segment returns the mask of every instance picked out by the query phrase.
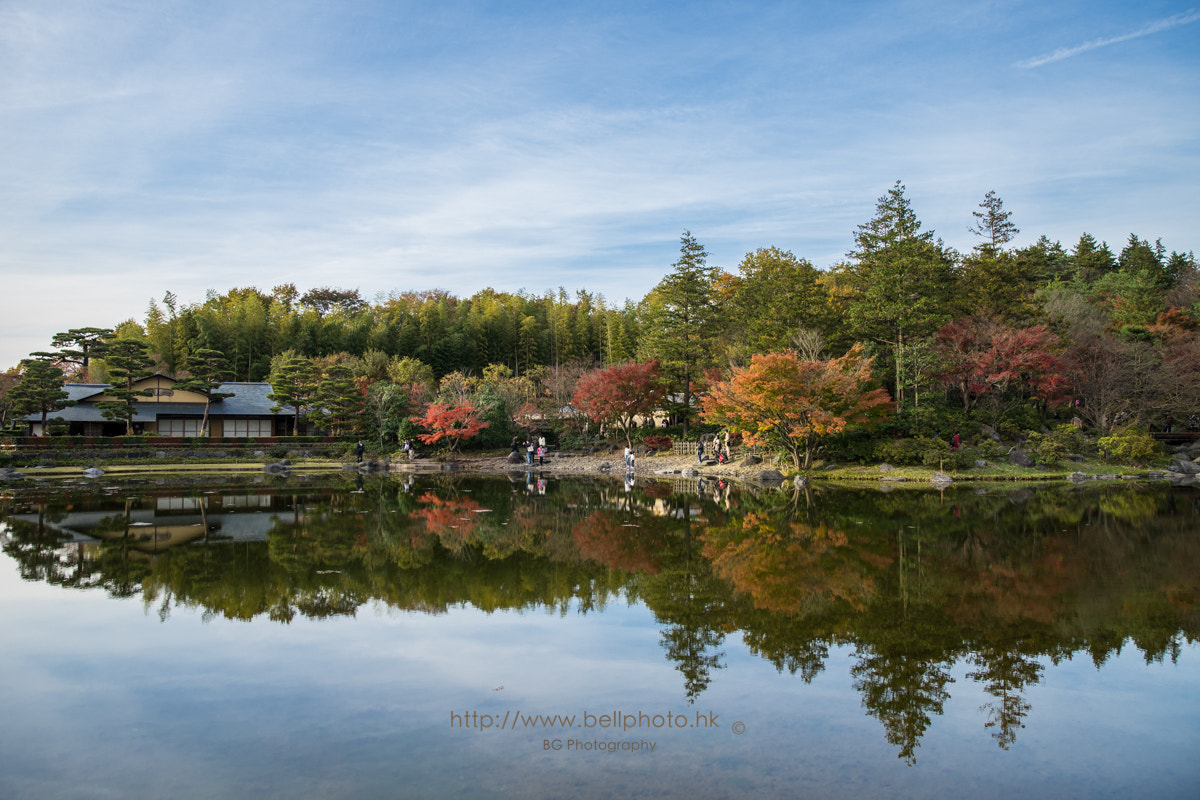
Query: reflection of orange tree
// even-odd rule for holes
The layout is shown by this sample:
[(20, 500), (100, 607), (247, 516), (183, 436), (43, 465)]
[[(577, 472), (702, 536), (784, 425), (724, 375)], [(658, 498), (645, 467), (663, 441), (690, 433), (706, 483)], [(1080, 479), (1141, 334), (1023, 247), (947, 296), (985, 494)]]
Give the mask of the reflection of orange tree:
[(987, 558), (987, 533), (973, 533), (970, 539), (976, 545), (971, 557), (987, 559), (986, 563), (964, 573), (955, 593), (946, 598), (946, 607), (954, 618), (963, 624), (985, 627), (998, 623), (1035, 622), (1052, 625), (1063, 616), (1067, 589), (1085, 577), (1079, 573), (1083, 565), (1077, 557), (1076, 548), (1058, 537), (1041, 541), (1041, 552), (1018, 560)]
[(856, 611), (865, 611), (878, 594), (877, 581), (869, 572), (887, 565), (891, 559), (866, 550), (866, 541), (853, 543), (846, 533), (820, 524), (812, 525), (796, 521), (783, 521), (763, 513), (752, 512), (728, 526), (710, 529), (703, 534), (705, 556), (711, 560), (716, 574), (730, 581), (737, 591), (750, 594), (757, 608), (809, 615), (822, 613), (838, 602), (844, 602)]
[(610, 567), (633, 572), (639, 571), (655, 574), (661, 569), (661, 558), (668, 550), (668, 532), (660, 517), (638, 517), (638, 524), (627, 523), (625, 514), (611, 510), (597, 510), (573, 527), (573, 535), (581, 555)]
[(468, 498), (452, 496), (444, 498), (427, 491), (418, 500), (424, 505), (414, 512), (414, 517), (423, 520), (427, 531), (439, 538), (444, 546), (453, 551), (460, 551), (468, 545), (477, 522), (476, 515), (481, 511), (481, 505)]

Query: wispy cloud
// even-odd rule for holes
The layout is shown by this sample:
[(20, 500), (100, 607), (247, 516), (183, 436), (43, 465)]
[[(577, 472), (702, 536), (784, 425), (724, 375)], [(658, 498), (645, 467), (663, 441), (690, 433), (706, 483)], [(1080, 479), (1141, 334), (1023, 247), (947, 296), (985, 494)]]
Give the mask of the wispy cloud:
[[(997, 81), (989, 66), (1045, 26), (1066, 31), (1078, 11), (1050, 4), (1037, 18), (1003, 16), (988, 4), (973, 4), (948, 34), (943, 23), (950, 0), (908, 4), (861, 0), (866, 13), (847, 16), (841, 3), (701, 0), (681, 24), (677, 3), (562, 3), (482, 5), (451, 0), (432, 6), (361, 0), (352, 12), (323, 0), (295, 0), (283, 11), (233, 0), (178, 0), (168, 4), (125, 0), (0, 0), (0, 286), (0, 370), (48, 344), (56, 330), (143, 318), (148, 300), (170, 289), (184, 302), (201, 302), (207, 288), (341, 285), (375, 293), (437, 287), (466, 297), (488, 286), (502, 291), (586, 288), (617, 303), (649, 292), (678, 256), (678, 235), (687, 227), (713, 254), (709, 263), (730, 270), (753, 248), (776, 245), (825, 268), (845, 257), (855, 231), (896, 177), (905, 180), (923, 223), (959, 250), (975, 246), (966, 226), (984, 191), (994, 188), (1014, 210), (1029, 243), (1042, 233), (1070, 244), (1083, 232), (1117, 243), (1133, 231), (1174, 249), (1199, 249), (1194, 222), (1200, 215), (1195, 81), (1200, 55), (1181, 47), (1159, 48), (1117, 75), (1046, 75), (1042, 82)], [(1200, 19), (1190, 10), (1132, 33), (1026, 62), (1027, 67)], [(1150, 17), (1134, 18), (1112, 32), (1132, 31)], [(1112, 115), (1111, 107), (1136, 107), (1139, 115)], [(1108, 0), (1097, 7), (1126, 10), (1128, 2)], [(984, 35), (960, 36), (968, 23)], [(966, 87), (990, 86), (983, 98)], [(1180, 80), (1152, 81), (1167, 71)]]
[(1031, 69), (1050, 63), (1066, 59), (1082, 53), (1110, 45), (1157, 33), (1200, 20), (1200, 12), (1193, 9), (1183, 13), (1151, 23), (1133, 32), (1109, 38), (1098, 39), (1073, 47), (1056, 49), (1053, 53), (1018, 62), (1014, 65), (1020, 68)]

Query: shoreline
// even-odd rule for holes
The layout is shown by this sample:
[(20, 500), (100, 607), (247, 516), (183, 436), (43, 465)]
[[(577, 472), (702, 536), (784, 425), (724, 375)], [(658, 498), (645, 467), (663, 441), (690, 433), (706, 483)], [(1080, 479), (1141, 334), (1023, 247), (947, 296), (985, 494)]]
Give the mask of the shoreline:
[[(105, 476), (166, 475), (269, 474), (340, 472), (363, 474), (421, 473), (500, 474), (535, 472), (550, 475), (570, 475), (618, 478), (630, 473), (641, 479), (707, 478), (762, 485), (761, 472), (776, 471), (790, 484), (797, 477), (824, 484), (941, 485), (963, 482), (992, 482), (1025, 483), (1108, 480), (1157, 482), (1169, 480), (1166, 470), (1091, 462), (1050, 469), (1016, 467), (1006, 463), (960, 471), (911, 466), (881, 471), (878, 465), (848, 465), (798, 471), (792, 466), (775, 465), (766, 461), (749, 466), (734, 460), (721, 465), (710, 461), (700, 465), (693, 455), (640, 455), (633, 469), (626, 470), (621, 452), (602, 455), (553, 454), (542, 464), (509, 463), (508, 456), (472, 456), (446, 461), (428, 459), (364, 461), (362, 467), (352, 461), (324, 459), (302, 459), (290, 464), (285, 472), (268, 469), (274, 462), (268, 460), (189, 463), (96, 464)], [(26, 479), (81, 476), (88, 467), (79, 465), (21, 467), (6, 475), (0, 469), (0, 482), (9, 483), (19, 479), (13, 473), (20, 473)]]

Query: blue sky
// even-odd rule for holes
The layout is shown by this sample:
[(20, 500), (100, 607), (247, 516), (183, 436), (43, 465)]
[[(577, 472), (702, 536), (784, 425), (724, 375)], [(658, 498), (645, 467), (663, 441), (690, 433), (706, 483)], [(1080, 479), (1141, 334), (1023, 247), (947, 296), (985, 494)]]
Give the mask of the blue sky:
[(137, 2), (0, 0), (0, 369), (49, 344), (54, 331), (143, 317), (148, 303), (170, 289), (186, 304), (236, 286), (357, 287), (367, 299), (392, 291), (443, 288), (466, 297), (487, 286), (503, 291), (587, 288), (616, 304), (641, 298), (671, 267), (685, 228), (708, 248), (711, 264), (733, 271), (748, 250), (775, 245), (827, 268), (851, 249), (854, 228), (872, 217), (876, 200), (900, 179), (921, 221), (956, 248), (972, 248), (971, 215), (989, 189), (997, 192), (1021, 229), (1018, 246), (1044, 234), (1070, 247), (1085, 230), (1119, 249), (1131, 233), (1163, 241), (1169, 250), (1200, 250), (1200, 7), (1168, 2), (573, 2)]

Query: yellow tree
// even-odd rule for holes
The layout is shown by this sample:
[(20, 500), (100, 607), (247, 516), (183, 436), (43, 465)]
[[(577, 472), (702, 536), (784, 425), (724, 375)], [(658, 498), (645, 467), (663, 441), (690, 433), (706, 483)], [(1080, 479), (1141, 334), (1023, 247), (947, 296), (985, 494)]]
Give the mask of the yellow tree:
[(704, 419), (742, 433), (747, 443), (778, 447), (787, 452), (798, 469), (809, 468), (825, 437), (841, 433), (851, 427), (869, 427), (885, 419), (895, 405), (871, 377), (871, 358), (864, 356), (861, 346), (857, 344), (841, 358), (824, 361), (803, 361), (796, 353), (789, 351), (754, 356), (748, 367), (734, 369), (729, 379), (714, 385), (703, 402)]

